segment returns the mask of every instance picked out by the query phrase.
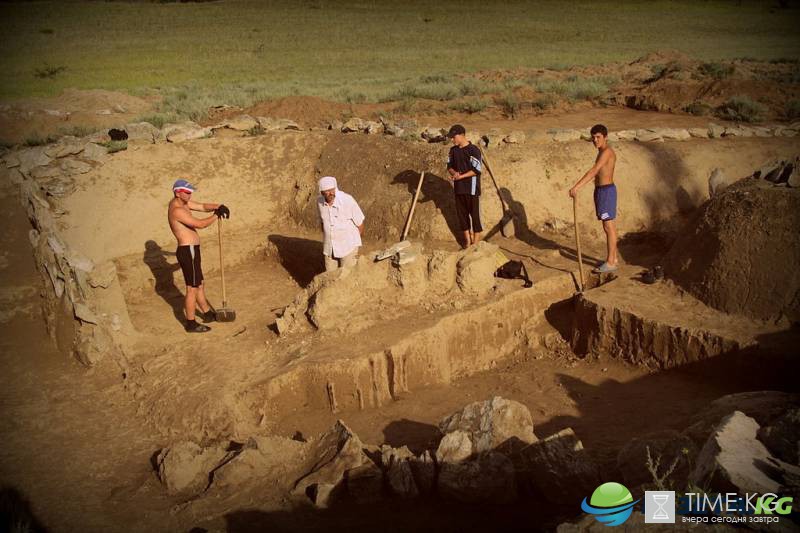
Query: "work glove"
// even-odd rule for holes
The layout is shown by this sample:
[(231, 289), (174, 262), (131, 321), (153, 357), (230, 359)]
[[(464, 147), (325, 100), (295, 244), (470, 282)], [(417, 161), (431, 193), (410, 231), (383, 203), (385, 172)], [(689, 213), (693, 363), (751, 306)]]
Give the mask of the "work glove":
[(223, 218), (228, 219), (230, 216), (230, 211), (228, 207), (227, 207), (223, 204), (221, 204), (218, 208), (214, 210), (214, 214), (218, 216), (219, 218)]

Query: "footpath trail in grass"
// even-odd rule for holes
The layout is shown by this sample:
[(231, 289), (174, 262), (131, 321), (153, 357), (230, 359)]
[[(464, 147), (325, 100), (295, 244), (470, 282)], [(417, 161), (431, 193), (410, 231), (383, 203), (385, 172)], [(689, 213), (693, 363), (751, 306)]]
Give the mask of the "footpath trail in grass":
[(370, 95), (398, 82), (423, 75), (478, 71), (482, 69), (584, 65), (631, 59), (653, 50), (676, 49), (702, 59), (745, 57), (767, 59), (800, 57), (800, 8), (778, 9), (775, 2), (722, 1), (682, 2), (655, 0), (610, 3), (574, 1), (500, 2), (462, 0), (456, 4), (424, 1), (230, 1), (198, 3), (116, 2), (25, 2), (0, 4), (0, 98), (58, 94), (65, 87), (125, 90), (178, 86), (193, 83), (206, 87), (224, 84), (243, 84), (267, 97), (294, 94), (335, 96), (345, 89)]

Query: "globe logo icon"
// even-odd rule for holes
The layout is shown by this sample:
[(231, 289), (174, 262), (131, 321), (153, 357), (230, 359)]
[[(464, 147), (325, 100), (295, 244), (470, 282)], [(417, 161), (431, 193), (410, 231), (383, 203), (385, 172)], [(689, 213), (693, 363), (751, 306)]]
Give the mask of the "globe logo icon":
[(581, 509), (585, 512), (594, 516), (597, 521), (608, 526), (618, 526), (625, 522), (631, 515), (635, 505), (639, 500), (634, 501), (630, 491), (624, 486), (615, 482), (608, 482), (597, 487), (590, 497), (589, 502), (585, 497), (581, 505)]

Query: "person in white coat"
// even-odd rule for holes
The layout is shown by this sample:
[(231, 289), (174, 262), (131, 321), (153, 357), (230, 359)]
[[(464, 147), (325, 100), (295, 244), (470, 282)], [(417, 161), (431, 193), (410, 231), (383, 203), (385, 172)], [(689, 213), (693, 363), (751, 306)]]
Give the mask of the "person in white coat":
[(320, 195), (317, 201), (323, 235), (323, 252), (326, 271), (350, 267), (356, 264), (359, 248), (362, 244), (361, 237), (363, 233), (365, 216), (354, 198), (350, 195), (338, 189), (336, 178), (329, 176), (319, 179), (319, 187)]

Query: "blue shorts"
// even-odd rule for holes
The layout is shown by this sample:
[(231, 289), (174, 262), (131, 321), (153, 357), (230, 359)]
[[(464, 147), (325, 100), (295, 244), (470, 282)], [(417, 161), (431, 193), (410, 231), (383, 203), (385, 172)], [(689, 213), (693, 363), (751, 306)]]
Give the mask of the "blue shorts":
[(597, 220), (612, 220), (616, 218), (617, 194), (616, 186), (612, 183), (607, 185), (597, 186), (594, 190), (594, 198)]

